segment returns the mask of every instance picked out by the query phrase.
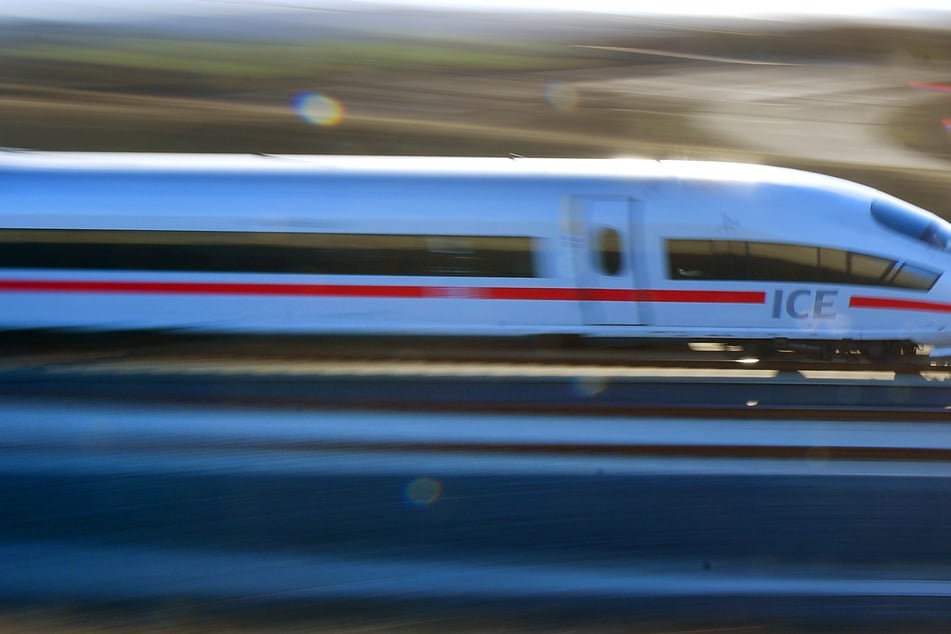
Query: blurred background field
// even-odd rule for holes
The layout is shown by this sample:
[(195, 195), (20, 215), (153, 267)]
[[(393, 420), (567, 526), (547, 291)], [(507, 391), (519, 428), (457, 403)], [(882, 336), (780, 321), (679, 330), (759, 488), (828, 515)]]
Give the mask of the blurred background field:
[(865, 182), (950, 217), (947, 165), (951, 164), (951, 41), (943, 24), (795, 20), (671, 18), (570, 13), (448, 11), (356, 5), (349, 8), (274, 8), (212, 15), (155, 15), (92, 20), (7, 18), (0, 26), (0, 145), (14, 148), (64, 150), (611, 157), (620, 156), (753, 161), (811, 169)]

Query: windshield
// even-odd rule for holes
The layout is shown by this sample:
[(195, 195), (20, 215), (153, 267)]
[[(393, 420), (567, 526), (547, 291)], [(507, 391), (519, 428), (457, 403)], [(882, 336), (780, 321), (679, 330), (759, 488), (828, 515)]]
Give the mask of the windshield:
[(897, 232), (923, 242), (933, 247), (946, 251), (951, 251), (951, 224), (936, 216), (912, 205), (899, 200), (882, 198), (873, 202), (871, 206), (872, 216), (879, 222), (890, 229)]

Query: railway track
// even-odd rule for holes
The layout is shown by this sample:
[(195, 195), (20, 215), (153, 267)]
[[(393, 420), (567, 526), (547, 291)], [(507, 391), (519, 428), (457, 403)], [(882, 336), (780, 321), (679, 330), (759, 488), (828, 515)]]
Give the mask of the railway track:
[(435, 364), (506, 364), (515, 372), (540, 366), (573, 366), (598, 367), (620, 371), (633, 368), (681, 368), (730, 370), (742, 367), (781, 372), (820, 371), (849, 373), (892, 372), (899, 374), (927, 373), (938, 377), (951, 374), (951, 362), (930, 359), (925, 353), (876, 361), (855, 354), (821, 361), (808, 352), (780, 351), (762, 358), (738, 345), (710, 344), (670, 344), (614, 345), (610, 342), (571, 340), (487, 339), (280, 336), (205, 336), (188, 334), (146, 333), (55, 333), (32, 332), (0, 335), (0, 367), (70, 364), (77, 365), (107, 361), (122, 362), (139, 367), (150, 364), (168, 369), (178, 365), (184, 370), (206, 364), (270, 367), (279, 373), (303, 363), (345, 362), (374, 364), (378, 363)]
[(841, 372), (826, 370), (801, 370), (794, 372), (745, 368), (618, 368), (574, 365), (351, 361), (284, 362), (278, 365), (222, 359), (164, 362), (154, 360), (86, 359), (80, 362), (45, 362), (31, 367), (22, 365), (0, 371), (0, 400), (160, 404), (164, 405), (283, 410), (346, 411), (480, 412), (484, 413), (582, 415), (667, 418), (865, 420), (946, 422), (951, 408), (948, 375), (900, 374), (891, 371)]

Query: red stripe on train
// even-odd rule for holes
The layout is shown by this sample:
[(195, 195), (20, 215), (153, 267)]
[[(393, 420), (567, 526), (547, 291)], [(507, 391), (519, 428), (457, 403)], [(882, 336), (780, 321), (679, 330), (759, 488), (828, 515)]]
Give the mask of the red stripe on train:
[(705, 291), (651, 290), (639, 291), (641, 297), (640, 301), (659, 302), (672, 302), (721, 303), (766, 304), (766, 293), (762, 291), (719, 291), (715, 290)]
[(951, 304), (910, 300), (856, 296), (850, 297), (849, 308), (868, 308), (925, 311), (938, 312), (951, 312)]
[(272, 283), (192, 282), (104, 281), (73, 280), (0, 280), (0, 291), (97, 293), (241, 295), (388, 298), (435, 298), (569, 301), (607, 301), (765, 304), (767, 294), (761, 291), (677, 290), (652, 290), (569, 288), (433, 286), (415, 285), (278, 284)]
[(765, 304), (766, 292), (734, 291), (689, 291), (653, 290), (570, 288), (514, 288), (494, 287), (486, 288), (461, 289), (482, 293), (479, 297), (490, 299), (553, 300), (584, 301), (609, 301), (685, 303), (730, 303)]

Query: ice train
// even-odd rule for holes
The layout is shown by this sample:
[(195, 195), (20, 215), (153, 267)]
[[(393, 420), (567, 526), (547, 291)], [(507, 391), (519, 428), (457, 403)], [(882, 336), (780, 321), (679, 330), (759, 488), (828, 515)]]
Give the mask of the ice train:
[(411, 335), (579, 335), (584, 337), (795, 343), (830, 349), (898, 354), (926, 345), (936, 357), (951, 355), (951, 228), (943, 219), (868, 187), (822, 175), (758, 165), (648, 160), (92, 154), (4, 151), (0, 155), (0, 329), (163, 329), (226, 332)]

